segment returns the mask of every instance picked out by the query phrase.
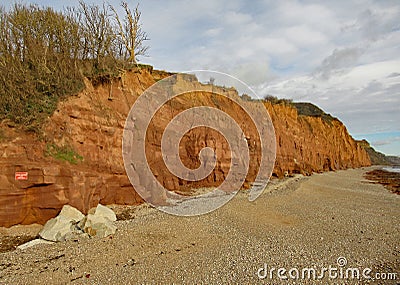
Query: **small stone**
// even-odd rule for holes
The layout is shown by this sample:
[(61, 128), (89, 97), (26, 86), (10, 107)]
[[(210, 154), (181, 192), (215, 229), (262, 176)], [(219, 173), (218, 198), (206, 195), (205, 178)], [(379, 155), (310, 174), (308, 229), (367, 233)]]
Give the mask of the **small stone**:
[(128, 266), (132, 266), (136, 263), (134, 259), (129, 259), (127, 263)]

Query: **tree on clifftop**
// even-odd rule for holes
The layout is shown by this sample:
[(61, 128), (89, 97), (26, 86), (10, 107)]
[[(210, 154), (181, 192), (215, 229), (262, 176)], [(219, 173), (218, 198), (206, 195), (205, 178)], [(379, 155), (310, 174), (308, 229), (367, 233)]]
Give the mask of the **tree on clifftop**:
[(143, 42), (147, 40), (147, 36), (140, 23), (140, 13), (137, 5), (132, 12), (126, 2), (122, 2), (123, 12), (124, 17), (119, 16), (114, 8), (104, 2), (100, 6), (93, 4), (86, 4), (84, 0), (79, 0), (79, 6), (66, 8), (64, 12), (36, 5), (15, 4), (7, 11), (0, 3), (0, 121), (8, 119), (33, 131), (40, 131), (42, 124), (56, 109), (59, 100), (71, 95), (76, 94), (85, 87), (84, 77), (89, 78), (95, 84), (107, 82), (112, 83), (112, 79), (118, 76), (122, 70), (133, 67), (132, 63), (136, 64), (137, 55), (145, 55), (148, 48)]
[(108, 56), (113, 56), (112, 51), (113, 43), (115, 36), (110, 19), (110, 11), (104, 3), (100, 6), (93, 4), (92, 5), (86, 4), (83, 0), (79, 0), (79, 8), (77, 16), (77, 20), (80, 21), (82, 36), (82, 51), (83, 59), (92, 58), (96, 69), (103, 68), (105, 64), (104, 59)]
[[(128, 2), (122, 2), (120, 6), (124, 8), (125, 14), (125, 20), (122, 22), (117, 12), (114, 7), (110, 5), (114, 15), (114, 18), (117, 24), (118, 28), (117, 34), (122, 45), (124, 46), (126, 52), (125, 57), (127, 61), (132, 63), (136, 63), (136, 57), (140, 55), (145, 55), (149, 47), (144, 45), (144, 41), (148, 40), (147, 35), (142, 29), (140, 21), (141, 14), (142, 13), (138, 10), (138, 4), (132, 12), (127, 3)], [(121, 52), (124, 50), (122, 47)]]

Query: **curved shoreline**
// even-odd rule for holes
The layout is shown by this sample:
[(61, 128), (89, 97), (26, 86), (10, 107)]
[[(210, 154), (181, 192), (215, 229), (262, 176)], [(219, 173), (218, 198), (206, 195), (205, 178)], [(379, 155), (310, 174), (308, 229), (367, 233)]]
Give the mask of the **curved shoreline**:
[(365, 176), (368, 179), (372, 181), (372, 183), (378, 183), (385, 186), (388, 190), (392, 191), (392, 192), (400, 195), (400, 172), (394, 172), (387, 170), (387, 167), (382, 167), (384, 168), (376, 169), (372, 170), (366, 173)]

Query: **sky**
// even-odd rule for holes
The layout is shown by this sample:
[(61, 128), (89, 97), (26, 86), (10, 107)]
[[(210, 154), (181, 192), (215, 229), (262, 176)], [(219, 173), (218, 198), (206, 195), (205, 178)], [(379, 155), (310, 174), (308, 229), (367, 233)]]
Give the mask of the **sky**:
[[(234, 76), (251, 86), (260, 98), (269, 95), (314, 103), (343, 122), (355, 139), (366, 138), (376, 150), (391, 155), (400, 155), (400, 1), (345, 0), (329, 1), (312, 1), (296, 0), (280, 1), (258, 0), (203, 0), (179, 1), (144, 0), (139, 2), (144, 30), (150, 38), (148, 57), (139, 58), (140, 62), (151, 64), (158, 69), (179, 72), (191, 70), (208, 69), (226, 73)], [(78, 0), (63, 1), (33, 0), (22, 3), (34, 3), (59, 9), (66, 5), (71, 6), (77, 5)], [(116, 7), (121, 3), (117, 0), (109, 0), (110, 4)], [(132, 9), (138, 2), (128, 0)], [(102, 0), (85, 2), (102, 4)], [(6, 1), (5, 6), (14, 1)]]

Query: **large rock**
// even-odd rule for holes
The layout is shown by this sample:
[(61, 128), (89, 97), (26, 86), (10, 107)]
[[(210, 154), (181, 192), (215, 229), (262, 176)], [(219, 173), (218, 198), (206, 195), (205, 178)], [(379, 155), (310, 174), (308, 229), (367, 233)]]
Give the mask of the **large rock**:
[(46, 223), (41, 231), (40, 230), (39, 236), (44, 239), (50, 241), (64, 241), (72, 238), (82, 233), (81, 229), (77, 225), (85, 216), (78, 210), (68, 205), (64, 205), (60, 213), (57, 217), (51, 219)]
[(116, 215), (113, 210), (103, 205), (99, 204), (95, 207), (89, 210), (88, 214), (92, 214), (97, 216), (101, 216), (110, 220), (111, 221), (116, 221), (117, 219)]
[(102, 238), (114, 234), (117, 228), (113, 223), (116, 219), (116, 215), (112, 210), (105, 206), (98, 204), (96, 208), (91, 209), (86, 217), (78, 210), (68, 205), (64, 205), (58, 216), (49, 220), (40, 232), (39, 236), (44, 239), (50, 241), (64, 241), (76, 237), (85, 233), (91, 237), (96, 236)]
[(116, 221), (116, 216), (114, 212), (110, 209), (100, 204), (95, 208), (91, 209), (88, 214), (84, 225), (84, 232), (92, 236), (96, 236), (102, 238), (111, 235), (115, 234), (117, 227), (113, 225), (113, 221)]
[(102, 238), (111, 235), (115, 234), (117, 228), (112, 223), (109, 219), (104, 217), (95, 215), (89, 214), (86, 221), (84, 228), (85, 233), (89, 234), (89, 236), (96, 236)]
[(45, 225), (39, 234), (40, 237), (46, 240), (57, 242), (55, 241), (64, 241), (73, 237), (75, 232), (78, 234), (79, 229), (75, 227), (77, 226), (72, 221), (62, 216), (58, 216), (58, 217), (50, 219)]
[(85, 216), (77, 209), (69, 205), (64, 205), (59, 215), (60, 216), (62, 216), (76, 223), (82, 220)]

